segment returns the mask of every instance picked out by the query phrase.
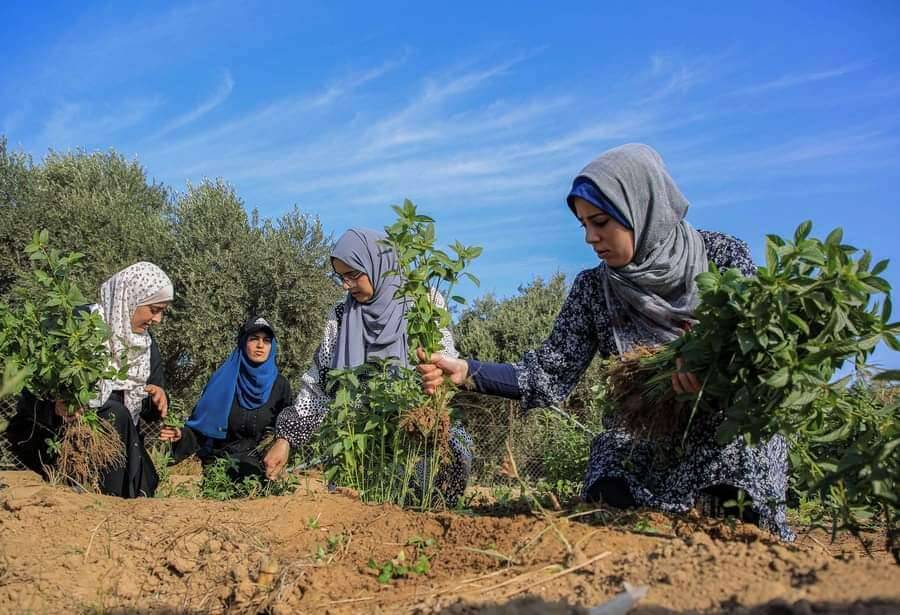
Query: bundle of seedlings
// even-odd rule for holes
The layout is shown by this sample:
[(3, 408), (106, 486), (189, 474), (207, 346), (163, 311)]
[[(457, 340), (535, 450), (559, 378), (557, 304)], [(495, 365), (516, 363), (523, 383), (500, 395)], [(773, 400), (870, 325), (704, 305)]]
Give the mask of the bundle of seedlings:
[[(451, 400), (455, 391), (451, 384), (445, 384), (432, 396), (425, 396), (416, 372), (388, 359), (374, 362), (350, 370), (332, 370), (330, 377), (334, 401), (325, 422), (322, 440), (335, 463), (326, 473), (328, 479), (357, 491), (363, 500), (395, 503), (427, 510), (441, 504), (441, 485), (435, 484), (440, 466), (450, 459)], [(435, 248), (435, 225), (432, 218), (418, 213), (415, 205), (407, 199), (403, 205), (392, 207), (398, 216), (395, 223), (385, 229), (386, 243), (397, 256), (397, 268), (385, 274), (399, 277), (400, 284), (395, 297), (404, 301), (411, 365), (417, 361), (416, 349), (421, 348), (427, 356), (441, 350), (442, 329), (450, 326), (450, 312), (434, 302), (438, 294), (458, 303), (466, 303), (463, 298), (453, 294), (454, 287), (463, 278), (479, 283), (466, 269), (481, 252), (480, 247), (467, 247), (455, 241), (450, 247), (456, 257)]]
[(26, 391), (23, 401), (35, 413), (39, 403), (54, 403), (57, 413), (63, 415), (64, 423), (58, 438), (47, 441), (49, 459), (55, 458), (56, 472), (62, 477), (86, 489), (98, 491), (100, 475), (103, 470), (123, 464), (125, 459), (121, 441), (114, 429), (89, 406), (89, 401), (96, 396), (95, 384), (101, 379), (121, 379), (127, 376), (127, 364), (123, 357), (118, 370), (113, 367), (107, 343), (111, 333), (99, 314), (84, 308), (87, 302), (74, 280), (83, 253), (60, 254), (60, 250), (49, 248), (48, 231), (35, 232), (25, 251), (30, 257), (31, 271), (11, 290), (11, 304), (0, 304), (0, 353), (7, 365), (24, 375), (17, 383), (17, 392)]
[[(717, 421), (717, 438), (722, 445), (741, 435), (752, 445), (779, 433), (785, 436), (794, 451), (806, 456), (810, 487), (846, 514), (855, 502), (873, 495), (883, 506), (896, 508), (896, 496), (885, 496), (897, 479), (881, 471), (887, 458), (897, 459), (897, 404), (873, 412), (862, 412), (842, 396), (847, 380), (832, 382), (838, 369), (849, 364), (862, 371), (871, 352), (881, 341), (892, 350), (899, 350), (900, 323), (891, 323), (890, 284), (879, 275), (887, 268), (887, 260), (872, 265), (872, 254), (842, 243), (842, 229), (833, 230), (824, 241), (809, 237), (812, 224), (806, 221), (797, 228), (792, 242), (770, 234), (766, 246), (766, 265), (747, 278), (736, 270), (719, 271), (713, 266), (695, 279), (702, 299), (695, 313), (696, 322), (683, 336), (661, 348), (639, 350), (612, 363), (606, 373), (612, 396), (620, 402), (623, 423), (637, 434), (679, 434), (682, 445), (693, 422), (704, 419)], [(693, 373), (703, 385), (697, 395), (675, 396), (671, 382), (678, 356), (684, 361), (683, 370)], [(882, 460), (864, 471), (855, 464), (861, 458)]]

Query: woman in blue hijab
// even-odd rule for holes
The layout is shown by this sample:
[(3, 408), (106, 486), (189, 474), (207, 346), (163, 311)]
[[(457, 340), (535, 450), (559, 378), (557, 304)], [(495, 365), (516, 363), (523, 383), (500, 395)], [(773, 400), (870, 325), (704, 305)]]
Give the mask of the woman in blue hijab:
[(233, 478), (265, 473), (263, 461), (265, 442), (273, 432), (278, 414), (293, 403), (289, 383), (279, 372), (276, 362), (276, 342), (273, 326), (262, 317), (253, 317), (244, 323), (239, 333), (237, 346), (226, 360), (211, 377), (184, 428), (162, 427), (159, 439), (173, 442), (172, 461), (177, 462), (197, 452), (205, 463), (224, 457), (230, 458)]

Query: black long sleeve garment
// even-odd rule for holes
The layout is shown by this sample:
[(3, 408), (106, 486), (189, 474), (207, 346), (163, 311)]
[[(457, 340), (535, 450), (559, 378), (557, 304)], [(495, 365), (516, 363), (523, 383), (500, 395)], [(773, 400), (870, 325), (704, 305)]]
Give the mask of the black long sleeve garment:
[(176, 463), (195, 453), (199, 454), (204, 461), (210, 461), (224, 456), (231, 457), (239, 467), (237, 474), (242, 475), (262, 472), (260, 445), (265, 438), (274, 432), (277, 416), (284, 408), (292, 405), (293, 397), (289, 383), (283, 376), (279, 375), (266, 402), (258, 408), (248, 409), (240, 406), (236, 396), (233, 400), (228, 419), (228, 430), (225, 439), (209, 438), (187, 426), (183, 427), (181, 439), (173, 445), (172, 456)]

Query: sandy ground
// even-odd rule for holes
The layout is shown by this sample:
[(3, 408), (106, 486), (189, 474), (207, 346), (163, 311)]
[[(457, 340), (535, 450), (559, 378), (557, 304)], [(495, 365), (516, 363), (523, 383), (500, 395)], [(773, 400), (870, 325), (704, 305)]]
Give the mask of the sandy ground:
[[(31, 472), (0, 472), (0, 611), (4, 613), (114, 612), (350, 613), (583, 613), (622, 592), (624, 583), (650, 588), (632, 613), (703, 612), (815, 613), (821, 612), (900, 613), (900, 571), (876, 536), (868, 550), (857, 538), (847, 537), (838, 545), (829, 544), (826, 534), (803, 534), (795, 545), (784, 545), (754, 527), (688, 517), (603, 511), (566, 519), (571, 513), (506, 515), (408, 512), (388, 505), (367, 505), (347, 495), (325, 493), (317, 479), (307, 477), (292, 496), (224, 502), (176, 498), (128, 500), (85, 494), (47, 484)], [(400, 566), (427, 562), (427, 571), (379, 582), (377, 576), (387, 561)]]

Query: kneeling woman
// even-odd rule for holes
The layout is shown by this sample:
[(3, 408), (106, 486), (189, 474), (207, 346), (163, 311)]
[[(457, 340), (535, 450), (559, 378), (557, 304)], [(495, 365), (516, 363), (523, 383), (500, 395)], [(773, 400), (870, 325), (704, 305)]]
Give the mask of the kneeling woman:
[[(158, 475), (144, 446), (144, 441), (137, 427), (140, 419), (153, 420), (166, 416), (168, 407), (162, 364), (158, 347), (149, 333), (149, 327), (160, 322), (164, 312), (173, 299), (173, 286), (167, 275), (157, 266), (147, 262), (139, 262), (115, 274), (104, 283), (100, 292), (100, 303), (87, 308), (98, 312), (113, 333), (107, 344), (116, 368), (121, 356), (127, 352), (128, 374), (124, 380), (101, 380), (98, 384), (98, 396), (88, 404), (97, 409), (97, 414), (111, 424), (121, 440), (126, 460), (105, 470), (99, 478), (101, 493), (128, 498), (154, 495), (158, 482)], [(18, 411), (8, 429), (8, 436), (17, 454), (30, 469), (45, 474), (47, 461), (45, 439), (57, 438), (66, 419), (64, 406), (61, 402), (37, 401), (26, 393), (20, 401)]]
[(231, 460), (231, 476), (236, 479), (266, 473), (261, 458), (267, 439), (271, 439), (279, 412), (293, 402), (289, 383), (279, 372), (276, 362), (276, 342), (273, 327), (262, 317), (253, 317), (242, 326), (236, 347), (229, 357), (212, 376), (184, 428), (162, 427), (159, 439), (173, 442), (173, 461), (177, 462), (197, 452), (205, 464), (225, 457)]
[[(630, 144), (607, 151), (577, 174), (567, 204), (584, 230), (584, 239), (602, 263), (577, 275), (547, 340), (539, 348), (526, 352), (517, 365), (465, 361), (437, 354), (420, 366), (426, 391), (431, 393), (446, 375), (459, 385), (470, 375), (477, 391), (519, 400), (523, 408), (548, 407), (566, 398), (595, 356), (620, 355), (641, 346), (655, 346), (678, 338), (694, 321), (693, 312), (700, 300), (694, 279), (714, 262), (719, 269), (737, 268), (747, 276), (756, 271), (746, 243), (721, 233), (695, 230), (685, 219), (689, 205), (655, 151), (646, 145)], [(740, 437), (723, 447), (714, 438), (720, 417), (712, 416), (694, 422), (683, 455), (671, 441), (634, 435), (612, 415), (605, 421), (607, 429), (593, 441), (583, 489), (586, 498), (622, 507), (640, 505), (672, 512), (685, 512), (695, 501), (736, 497), (740, 488), (751, 496), (753, 512), (746, 515), (786, 539), (794, 537), (786, 522), (787, 446), (781, 436), (748, 448)], [(672, 376), (675, 392), (696, 392), (701, 388), (695, 375), (680, 371)]]
[[(409, 350), (404, 301), (394, 296), (400, 283), (398, 277), (384, 274), (397, 268), (396, 257), (392, 249), (380, 243), (386, 238), (382, 233), (365, 229), (350, 229), (339, 238), (330, 254), (336, 282), (348, 293), (345, 300), (334, 306), (329, 314), (322, 342), (313, 357), (313, 363), (302, 379), (301, 387), (293, 408), (279, 416), (276, 432), (278, 439), (267, 459), (276, 474), (287, 460), (289, 450), (306, 444), (318, 430), (332, 400), (326, 393), (326, 378), (330, 369), (348, 369), (357, 367), (372, 359), (392, 358), (405, 367), (409, 367)], [(451, 427), (451, 461), (440, 469), (435, 479), (447, 504), (452, 506), (465, 489), (471, 465), (471, 440), (459, 425)], [(458, 356), (449, 330), (444, 329), (442, 337), (443, 354), (454, 357)], [(432, 302), (439, 307), (446, 307), (445, 300), (437, 293), (432, 293)]]

